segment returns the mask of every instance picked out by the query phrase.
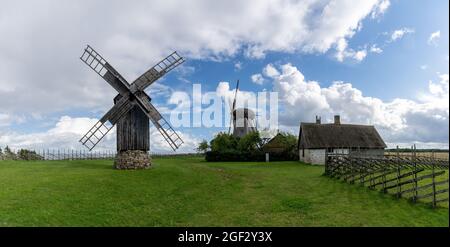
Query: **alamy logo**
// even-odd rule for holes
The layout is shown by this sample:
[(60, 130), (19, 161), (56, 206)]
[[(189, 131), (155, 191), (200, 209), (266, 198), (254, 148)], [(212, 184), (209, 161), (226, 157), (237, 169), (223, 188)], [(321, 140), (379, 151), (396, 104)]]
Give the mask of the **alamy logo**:
[(246, 127), (250, 125), (255, 128), (261, 129), (278, 129), (278, 92), (253, 92), (237, 93), (238, 97), (233, 98), (232, 92), (224, 93), (220, 93), (215, 91), (202, 93), (201, 84), (193, 84), (192, 94), (190, 95), (186, 92), (174, 92), (172, 96), (172, 102), (177, 105), (174, 109), (170, 111), (170, 123), (175, 127)]

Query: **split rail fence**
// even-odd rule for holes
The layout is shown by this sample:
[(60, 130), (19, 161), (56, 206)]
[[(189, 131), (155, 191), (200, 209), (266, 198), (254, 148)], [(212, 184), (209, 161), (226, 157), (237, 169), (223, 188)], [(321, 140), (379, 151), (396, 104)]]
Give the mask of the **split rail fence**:
[(449, 161), (428, 158), (416, 157), (394, 157), (390, 156), (378, 157), (360, 157), (352, 155), (334, 154), (326, 154), (325, 175), (334, 178), (343, 180), (351, 184), (359, 184), (375, 190), (379, 190), (385, 193), (393, 194), (398, 198), (406, 198), (414, 202), (422, 202), (429, 203), (433, 207), (446, 203), (448, 206), (449, 184)]
[[(29, 150), (24, 151), (19, 149), (20, 150), (11, 150), (8, 152), (3, 151), (0, 155), (0, 160), (25, 160), (29, 161), (38, 160), (84, 160), (107, 159), (114, 159), (117, 153), (116, 151), (111, 150), (95, 151), (64, 149), (51, 149)], [(148, 152), (153, 157), (169, 157), (188, 156), (201, 155), (196, 153), (164, 153)]]

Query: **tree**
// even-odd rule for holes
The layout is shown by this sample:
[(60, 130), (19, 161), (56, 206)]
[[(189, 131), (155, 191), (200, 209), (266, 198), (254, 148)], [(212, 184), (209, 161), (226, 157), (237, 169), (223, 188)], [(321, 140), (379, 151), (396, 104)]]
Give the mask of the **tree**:
[(29, 150), (25, 149), (20, 149), (17, 154), (17, 158), (23, 160), (41, 160), (44, 158), (38, 154), (34, 151)]
[(211, 151), (223, 152), (232, 151), (236, 151), (236, 149), (238, 142), (237, 138), (230, 134), (228, 134), (223, 132), (219, 132), (215, 137), (212, 141), (211, 139), (210, 145)]
[(280, 133), (284, 136), (283, 141), (283, 143), (282, 141), (284, 147), (287, 152), (297, 152), (297, 148), (298, 142), (297, 136), (294, 135), (290, 133), (286, 132), (284, 132)]
[(260, 150), (262, 146), (262, 140), (260, 137), (259, 132), (255, 131), (256, 132), (251, 132), (239, 139), (237, 147), (237, 150), (243, 152), (252, 152), (258, 150)]
[(9, 148), (9, 146), (6, 146), (4, 150), (4, 155), (5, 159), (9, 159), (8, 160), (12, 159), (16, 159), (16, 154), (10, 150), (12, 149)]
[(205, 140), (203, 140), (203, 141), (199, 143), (199, 145), (196, 150), (198, 151), (196, 152), (202, 153), (206, 153), (208, 151), (209, 147), (208, 142)]

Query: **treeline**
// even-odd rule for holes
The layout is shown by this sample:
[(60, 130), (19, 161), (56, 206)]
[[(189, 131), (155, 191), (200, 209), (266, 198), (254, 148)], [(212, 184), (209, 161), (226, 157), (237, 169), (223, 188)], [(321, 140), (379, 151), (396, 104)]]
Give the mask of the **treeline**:
[(266, 140), (264, 140), (260, 137), (259, 132), (252, 132), (241, 138), (226, 133), (220, 132), (209, 143), (205, 140), (200, 143), (197, 149), (198, 152), (205, 153), (205, 159), (208, 161), (265, 161), (266, 157), (266, 153), (269, 153), (269, 157), (270, 161), (279, 161), (298, 160), (297, 143), (297, 137), (289, 133), (280, 133), (277, 137), (277, 141), (279, 148), (275, 153), (265, 148)]
[(13, 152), (7, 145), (4, 149), (0, 148), (0, 160), (42, 160), (45, 158), (34, 151), (26, 149), (20, 149), (16, 152)]

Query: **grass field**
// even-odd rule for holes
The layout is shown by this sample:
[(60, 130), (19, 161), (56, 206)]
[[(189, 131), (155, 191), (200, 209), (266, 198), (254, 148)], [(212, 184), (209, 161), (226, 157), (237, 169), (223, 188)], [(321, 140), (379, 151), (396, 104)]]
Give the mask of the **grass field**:
[(112, 160), (56, 161), (0, 161), (0, 226), (444, 226), (449, 227), (448, 208), (432, 209), (424, 204), (412, 204), (404, 200), (396, 200), (392, 196), (322, 176), (323, 167), (306, 165), (296, 162), (248, 163), (208, 163), (197, 157), (183, 158), (155, 158), (153, 168), (145, 171), (120, 171), (112, 169)]

